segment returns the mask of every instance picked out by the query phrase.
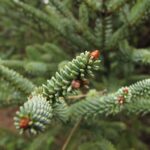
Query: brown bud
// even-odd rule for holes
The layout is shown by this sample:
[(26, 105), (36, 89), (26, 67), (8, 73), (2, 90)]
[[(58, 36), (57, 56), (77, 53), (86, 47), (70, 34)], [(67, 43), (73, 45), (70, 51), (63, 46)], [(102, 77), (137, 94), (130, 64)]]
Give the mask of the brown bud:
[(123, 104), (125, 103), (125, 98), (123, 96), (119, 96), (118, 99), (118, 103), (122, 105)]
[(25, 117), (23, 119), (22, 117), (19, 123), (19, 127), (21, 128), (25, 128), (24, 129), (28, 127), (30, 120), (29, 118)]
[(80, 81), (78, 80), (73, 80), (71, 83), (72, 88), (77, 89), (79, 89), (81, 85)]
[(127, 94), (128, 94), (129, 90), (126, 86), (123, 90), (124, 93)]
[(100, 55), (100, 54), (99, 50), (96, 50), (90, 53), (90, 57), (94, 59), (98, 59)]

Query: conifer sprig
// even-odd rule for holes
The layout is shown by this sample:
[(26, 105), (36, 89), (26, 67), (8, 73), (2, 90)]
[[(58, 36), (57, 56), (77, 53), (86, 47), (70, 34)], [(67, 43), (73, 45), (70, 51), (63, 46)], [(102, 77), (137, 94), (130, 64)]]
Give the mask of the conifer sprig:
[[(118, 113), (131, 107), (132, 103), (134, 104), (140, 98), (150, 98), (150, 79), (146, 79), (138, 82), (128, 87), (122, 87), (115, 93), (100, 97), (96, 96), (76, 103), (70, 106), (67, 105), (64, 99), (70, 91), (81, 88), (81, 81), (84, 81), (87, 77), (89, 75), (93, 76), (93, 71), (98, 69), (98, 65), (100, 61), (98, 60), (99, 56), (99, 50), (94, 50), (96, 51), (82, 53), (57, 72), (54, 77), (47, 81), (47, 84), (35, 89), (32, 93), (28, 100), (20, 109), (17, 113), (15, 120), (15, 124), (17, 128), (21, 130), (21, 132), (28, 130), (30, 133), (35, 134), (43, 131), (50, 122), (52, 116), (59, 119), (64, 122), (71, 120), (74, 120), (82, 118), (87, 118), (99, 115), (107, 116), (110, 115), (114, 115)], [(139, 112), (147, 112), (147, 108), (143, 108), (142, 104), (141, 110), (137, 111), (135, 108), (135, 113)], [(137, 107), (140, 109), (140, 103)]]
[(13, 85), (15, 89), (16, 88), (21, 91), (25, 94), (27, 95), (29, 94), (34, 90), (35, 86), (32, 82), (25, 78), (21, 75), (13, 70), (6, 67), (2, 65), (0, 65), (0, 77), (1, 75), (4, 79), (12, 84), (12, 87)]
[(139, 99), (141, 100), (137, 100), (133, 103), (127, 105), (125, 109), (125, 112), (130, 115), (134, 114), (135, 115), (142, 115), (143, 116), (149, 113), (150, 113), (150, 100), (148, 99)]
[(16, 116), (17, 117), (14, 117), (15, 124), (16, 128), (20, 130), (20, 133), (23, 133), (25, 131), (29, 131), (29, 133), (33, 134), (37, 134), (38, 132), (42, 132), (47, 127), (45, 126), (51, 122), (52, 114), (52, 109), (50, 104), (44, 97), (40, 95), (35, 95), (37, 96), (29, 97), (27, 102), (25, 102), (23, 106), (21, 106), (19, 111), (17, 111)]
[(127, 107), (132, 108), (132, 106), (133, 104), (134, 106), (137, 100), (139, 110), (138, 110), (133, 107), (136, 110), (130, 111), (132, 112), (139, 113), (145, 110), (146, 112), (147, 108), (147, 105), (144, 109), (144, 106), (145, 102), (141, 103), (142, 105), (140, 106), (139, 100), (145, 97), (146, 99), (150, 98), (150, 79), (146, 79), (142, 81), (140, 81), (128, 87), (120, 88), (116, 93), (110, 94), (106, 96), (99, 97), (95, 97), (91, 99), (84, 100), (73, 105), (69, 107), (70, 112), (70, 116), (72, 119), (72, 120), (76, 119), (80, 119), (81, 117), (85, 118), (97, 116), (98, 115), (103, 116), (114, 115), (118, 113)]
[[(47, 84), (42, 87), (37, 88), (33, 91), (29, 97), (27, 102), (23, 105), (17, 113), (16, 115), (15, 122), (16, 127), (21, 130), (22, 133), (25, 129), (28, 129), (31, 133), (35, 134), (45, 129), (45, 125), (49, 122), (49, 116), (51, 117), (53, 113), (54, 116), (65, 122), (69, 119), (69, 114), (68, 110), (69, 110), (67, 105), (63, 98), (64, 97), (66, 96), (68, 92), (75, 90), (73, 89), (78, 89), (82, 86), (84, 86), (86, 78), (89, 76), (94, 76), (93, 71), (98, 69), (99, 67), (100, 59), (99, 61), (99, 56), (100, 54), (98, 50), (94, 50), (96, 51), (82, 53), (66, 65), (49, 80), (48, 79)], [(43, 124), (43, 120), (40, 120), (44, 117), (45, 122)], [(50, 107), (49, 109), (47, 108)], [(53, 108), (53, 112), (52, 111)]]
[(94, 76), (93, 71), (99, 69), (99, 65), (100, 61), (98, 58), (99, 58), (99, 54), (98, 50), (92, 52), (91, 52), (91, 53), (86, 51), (85, 53), (82, 53), (70, 62), (63, 68), (58, 71), (50, 80), (47, 80), (47, 84), (45, 85), (43, 85), (43, 92), (44, 96), (48, 98), (48, 100), (50, 100), (57, 101), (58, 97), (62, 96), (65, 97), (69, 91), (75, 90), (71, 83), (76, 80), (79, 82), (81, 82), (85, 81), (88, 76)]

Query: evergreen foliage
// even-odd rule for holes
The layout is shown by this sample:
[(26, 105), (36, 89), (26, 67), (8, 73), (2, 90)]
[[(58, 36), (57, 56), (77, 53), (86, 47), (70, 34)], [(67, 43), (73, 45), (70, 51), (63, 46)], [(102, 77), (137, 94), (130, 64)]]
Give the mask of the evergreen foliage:
[[(150, 79), (149, 72), (150, 57), (149, 28), (150, 10), (150, 0), (99, 0), (101, 1), (93, 0), (76, 1), (70, 0), (35, 0), (31, 1), (23, 0), (1, 0), (0, 3), (0, 73), (0, 108), (11, 106), (15, 106), (20, 107), (14, 118), (14, 124), (21, 134), (28, 132), (30, 140), (25, 136), (21, 137), (0, 128), (0, 133), (3, 137), (0, 136), (0, 149), (9, 149), (14, 150), (21, 149), (38, 150), (42, 149), (44, 144), (44, 150), (52, 149), (73, 150), (87, 150), (91, 149), (96, 150), (120, 150), (125, 149), (148, 150), (150, 146), (148, 142), (150, 133), (149, 122), (148, 118), (150, 113)], [(11, 143), (15, 136), (16, 140), (12, 145)], [(32, 137), (32, 134), (37, 136)]]
[(17, 117), (14, 118), (16, 127), (19, 129), (20, 129), (21, 134), (24, 130), (28, 129), (32, 134), (37, 134), (37, 128), (39, 131), (43, 131), (45, 129), (45, 125), (49, 123), (51, 123), (50, 122), (52, 115), (52, 110), (50, 105), (48, 101), (41, 96), (39, 95), (29, 98), (28, 100), (24, 105), (23, 107), (20, 107), (20, 111), (18, 112), (17, 113)]

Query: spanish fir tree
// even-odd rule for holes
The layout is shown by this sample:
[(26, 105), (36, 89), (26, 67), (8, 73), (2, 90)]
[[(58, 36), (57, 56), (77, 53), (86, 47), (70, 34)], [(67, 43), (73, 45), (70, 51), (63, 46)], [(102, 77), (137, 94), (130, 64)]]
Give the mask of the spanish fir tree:
[(66, 0), (35, 0), (31, 1), (23, 0), (0, 0), (0, 18), (1, 16), (0, 28), (0, 108), (13, 107), (17, 107), (18, 109), (14, 117), (14, 124), (18, 132), (14, 133), (0, 129), (1, 136), (0, 149), (17, 150), (50, 150), (92, 150), (146, 150), (150, 149), (149, 141), (150, 139), (149, 116), (150, 110), (150, 78), (149, 74), (150, 56), (150, 40), (149, 36), (150, 30), (149, 26), (150, 12), (150, 0)]

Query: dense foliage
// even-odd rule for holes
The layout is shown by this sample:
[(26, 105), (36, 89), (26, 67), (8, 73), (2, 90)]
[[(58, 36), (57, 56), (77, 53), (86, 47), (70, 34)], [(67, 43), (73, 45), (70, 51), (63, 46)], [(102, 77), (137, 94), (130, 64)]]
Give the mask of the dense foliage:
[(14, 118), (15, 127), (24, 135), (20, 136), (16, 133), (12, 133), (0, 128), (0, 149), (9, 150), (47, 150), (49, 149), (56, 150), (60, 149), (65, 150), (120, 150), (125, 149), (146, 150), (150, 149), (149, 141), (150, 139), (149, 117), (150, 109), (150, 40), (149, 36), (150, 32), (150, 9), (150, 0), (75, 0), (34, 0), (30, 1), (26, 0), (1, 0), (0, 3), (0, 102), (0, 108), (13, 107), (19, 107)]

